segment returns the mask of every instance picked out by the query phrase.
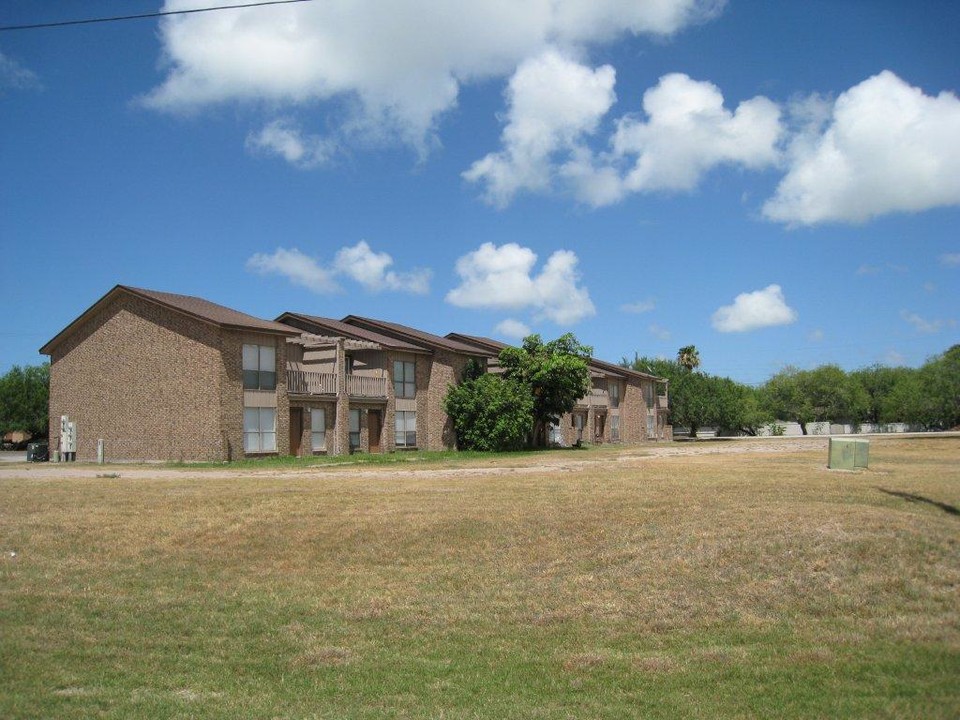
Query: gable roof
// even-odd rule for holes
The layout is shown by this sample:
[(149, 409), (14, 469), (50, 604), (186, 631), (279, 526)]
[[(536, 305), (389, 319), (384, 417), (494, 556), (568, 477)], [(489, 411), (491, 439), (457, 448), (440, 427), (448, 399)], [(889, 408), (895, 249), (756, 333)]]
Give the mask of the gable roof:
[(458, 342), (474, 346), (480, 349), (492, 352), (497, 354), (504, 349), (511, 346), (505, 343), (481, 336), (474, 336), (453, 332), (447, 334), (446, 338)]
[(285, 335), (298, 335), (299, 331), (286, 325), (258, 318), (209, 301), (198, 297), (155, 291), (118, 284), (97, 301), (40, 349), (41, 354), (47, 354), (74, 331), (95, 312), (120, 295), (128, 294), (197, 320), (224, 328)]
[(655, 375), (634, 370), (615, 364), (592, 358), (591, 363), (606, 372), (618, 374), (623, 377), (633, 377), (651, 380), (658, 382), (667, 382), (666, 378), (661, 378)]
[(340, 321), (328, 318), (297, 313), (285, 312), (275, 319), (281, 323), (291, 323), (295, 327), (306, 324), (309, 328), (300, 328), (306, 332), (319, 332), (330, 335), (339, 336), (376, 343), (385, 348), (407, 352), (421, 353), (430, 352), (427, 348), (399, 339)]
[(352, 326), (363, 327), (373, 331), (385, 334), (410, 342), (418, 344), (437, 350), (444, 350), (466, 355), (497, 355), (479, 347), (436, 335), (400, 324), (353, 315), (348, 315), (342, 322)]
[[(600, 371), (607, 375), (614, 375), (621, 378), (632, 377), (662, 382), (666, 380), (654, 375), (638, 371), (591, 357), (589, 361), (589, 365), (593, 371)], [(509, 345), (493, 339), (479, 336), (473, 336), (457, 333), (449, 333), (447, 337), (462, 342), (470, 343), (482, 348), (487, 348), (497, 353)]]

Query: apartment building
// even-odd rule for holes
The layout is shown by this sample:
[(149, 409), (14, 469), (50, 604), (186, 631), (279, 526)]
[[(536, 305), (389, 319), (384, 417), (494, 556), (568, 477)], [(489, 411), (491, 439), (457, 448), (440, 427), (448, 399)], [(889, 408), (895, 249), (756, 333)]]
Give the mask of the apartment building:
[[(452, 424), (443, 409), (443, 398), (471, 360), (495, 373), (502, 342), (454, 333), (443, 337), (400, 324), (354, 315), (339, 320), (288, 311), (268, 322), (200, 298), (117, 285), (40, 349), (50, 357), (50, 438), (55, 449), (63, 414), (76, 424), (77, 460), (95, 460), (99, 441), (110, 461), (222, 461), (256, 456), (395, 452), (410, 449), (438, 450), (456, 447)], [(580, 442), (632, 442), (669, 438), (664, 380), (591, 359), (592, 390), (551, 432), (551, 442), (567, 446)]]

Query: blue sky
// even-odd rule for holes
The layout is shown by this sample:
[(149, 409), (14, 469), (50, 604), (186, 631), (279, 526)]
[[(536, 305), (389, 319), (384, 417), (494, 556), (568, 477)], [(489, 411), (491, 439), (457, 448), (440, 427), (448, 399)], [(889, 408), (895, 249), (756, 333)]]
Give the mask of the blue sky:
[[(706, 371), (758, 384), (788, 363), (807, 368), (830, 362), (851, 369), (875, 363), (917, 365), (960, 339), (960, 3), (844, 0), (797, 2), (662, 0), (655, 3), (588, 0), (456, 4), (442, 0), (384, 3), (314, 2), (58, 28), (0, 32), (0, 292), (0, 369), (43, 361), (36, 349), (117, 283), (195, 295), (268, 319), (287, 310), (336, 317), (360, 313), (443, 333), (455, 331), (514, 341), (526, 331), (552, 338), (570, 330), (608, 361), (640, 355), (673, 357), (680, 345), (697, 344)], [(228, 4), (197, 0), (3, 1), (1, 26)]]

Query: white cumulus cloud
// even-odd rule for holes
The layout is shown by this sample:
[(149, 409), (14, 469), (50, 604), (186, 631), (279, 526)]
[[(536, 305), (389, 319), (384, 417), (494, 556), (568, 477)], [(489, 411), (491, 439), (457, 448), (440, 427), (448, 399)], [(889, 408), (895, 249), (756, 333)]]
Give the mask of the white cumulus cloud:
[(332, 263), (326, 266), (295, 248), (291, 249), (279, 248), (272, 254), (256, 254), (249, 258), (246, 265), (249, 270), (263, 274), (274, 274), (284, 276), (293, 283), (321, 294), (337, 292), (340, 288), (337, 277), (347, 277), (355, 281), (371, 292), (379, 292), (385, 290), (406, 292), (416, 294), (425, 294), (429, 291), (430, 269), (417, 269), (403, 274), (389, 269), (394, 261), (388, 253), (375, 253), (364, 240), (355, 245), (341, 248), (336, 254)]
[(693, 190), (707, 172), (724, 163), (750, 169), (760, 169), (775, 165), (780, 157), (779, 144), (784, 132), (780, 108), (762, 95), (742, 102), (733, 110), (726, 109), (721, 91), (714, 84), (677, 73), (666, 75), (643, 95), (643, 116), (625, 115), (616, 120), (616, 128), (606, 140), (607, 152), (594, 152), (587, 142), (597, 136), (600, 125), (615, 101), (615, 72), (609, 65), (593, 69), (550, 52), (521, 66), (509, 84), (507, 121), (502, 135), (503, 149), (474, 163), (464, 174), (466, 180), (486, 183), (486, 198), (497, 206), (507, 205), (518, 191), (547, 191), (561, 185), (583, 203), (596, 207), (616, 203), (631, 193), (665, 190), (682, 191)]
[(719, 308), (712, 316), (712, 327), (721, 332), (743, 332), (773, 326), (791, 324), (797, 319), (797, 313), (787, 305), (781, 286), (773, 283), (764, 289), (740, 294), (735, 298), (733, 304)]
[(960, 266), (960, 253), (945, 253), (940, 255), (939, 260), (941, 265), (949, 267), (955, 267)]
[(462, 282), (446, 295), (447, 302), (460, 307), (508, 310), (529, 309), (539, 316), (561, 325), (572, 324), (596, 313), (587, 289), (579, 284), (579, 275), (576, 269), (578, 258), (572, 251), (558, 250), (551, 255), (538, 274), (533, 272), (538, 256), (530, 249), (511, 242), (499, 247), (491, 243), (485, 243), (477, 249), (459, 258), (454, 267)]
[(333, 140), (305, 133), (292, 121), (282, 118), (271, 121), (258, 132), (249, 134), (245, 142), (248, 150), (279, 156), (292, 165), (304, 169), (310, 169), (327, 163), (336, 149), (336, 144)]
[(612, 140), (614, 154), (636, 160), (624, 181), (627, 191), (692, 190), (707, 171), (720, 164), (735, 164), (750, 169), (759, 169), (775, 164), (778, 159), (777, 143), (782, 133), (779, 107), (769, 99), (760, 96), (741, 102), (733, 112), (725, 108), (722, 92), (712, 83), (695, 80), (682, 73), (673, 73), (661, 77), (657, 85), (644, 93), (643, 106), (646, 120), (629, 117), (621, 119)]
[(531, 334), (531, 328), (521, 321), (514, 319), (508, 318), (497, 324), (494, 330), (498, 335), (512, 339), (521, 340)]
[(616, 71), (607, 65), (595, 70), (568, 59), (552, 49), (521, 64), (511, 79), (506, 94), (508, 107), (507, 122), (502, 134), (503, 150), (486, 156), (472, 165), (463, 175), (469, 182), (486, 182), (486, 197), (492, 203), (501, 207), (507, 204), (519, 190), (546, 190), (551, 186), (553, 171), (552, 155), (561, 150), (570, 150), (583, 134), (594, 132), (598, 123), (616, 100), (613, 90)]
[(248, 259), (246, 265), (248, 269), (263, 274), (276, 274), (284, 276), (293, 283), (309, 289), (317, 293), (331, 293), (340, 289), (334, 277), (334, 273), (323, 267), (314, 259), (306, 255), (296, 248), (289, 249), (279, 248), (272, 254), (255, 254)]
[(408, 292), (416, 294), (426, 294), (429, 290), (430, 271), (426, 269), (417, 269), (409, 272), (399, 273), (389, 269), (393, 262), (392, 258), (387, 252), (375, 253), (365, 241), (360, 241), (357, 245), (340, 249), (335, 256), (333, 266), (336, 272), (350, 277), (372, 292), (377, 292), (385, 289)]
[[(212, 104), (234, 101), (259, 103), (267, 107), (304, 106), (321, 102), (339, 120), (344, 131), (405, 141), (423, 150), (442, 114), (455, 107), (461, 85), (508, 75), (522, 62), (552, 46), (576, 52), (591, 45), (609, 42), (626, 34), (670, 35), (693, 23), (710, 19), (722, 10), (723, 0), (536, 0), (532, 2), (450, 2), (446, 0), (402, 0), (380, 3), (335, 0), (172, 16), (162, 19), (160, 29), (166, 75), (161, 83), (141, 99), (147, 106), (170, 111), (194, 110)], [(170, 11), (217, 5), (216, 0), (166, 0), (162, 9)]]
[(919, 88), (913, 87), (890, 71), (883, 71), (839, 95), (824, 125), (813, 123), (792, 142), (789, 169), (773, 197), (764, 204), (763, 214), (771, 220), (803, 225), (831, 222), (859, 223), (881, 215), (896, 212), (916, 212), (936, 207), (960, 204), (960, 102), (953, 92), (942, 92), (936, 96), (927, 95)]

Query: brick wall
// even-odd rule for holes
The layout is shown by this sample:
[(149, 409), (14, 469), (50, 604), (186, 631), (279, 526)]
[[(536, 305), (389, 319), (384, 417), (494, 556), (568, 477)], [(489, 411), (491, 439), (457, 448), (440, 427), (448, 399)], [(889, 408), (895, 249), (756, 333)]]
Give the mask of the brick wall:
[(624, 386), (624, 391), (620, 407), (621, 421), (621, 441), (627, 443), (641, 442), (646, 439), (647, 406), (643, 393), (643, 386), (649, 382), (628, 376)]
[[(232, 330), (225, 330), (220, 333), (221, 341), (216, 365), (222, 390), (218, 401), (219, 411), (219, 432), (223, 449), (222, 459), (237, 459), (245, 457), (243, 439), (243, 413), (245, 401), (242, 370), (242, 346), (246, 343), (275, 347), (276, 352), (276, 369), (277, 375), (276, 398), (277, 454), (289, 454), (290, 447), (289, 426), (289, 398), (287, 392), (287, 377), (286, 373), (288, 344), (282, 336)], [(249, 457), (261, 456), (257, 454)]]
[[(454, 449), (456, 444), (452, 422), (443, 408), (443, 401), (450, 386), (459, 383), (469, 358), (455, 353), (438, 351), (432, 357), (432, 362), (423, 362), (426, 372), (425, 383), (421, 385), (421, 376), (420, 363), (417, 370), (418, 392), (418, 443), (421, 449), (434, 450)], [(420, 387), (426, 387), (426, 392), (419, 391)]]
[(184, 460), (220, 460), (227, 454), (221, 429), (221, 340), (218, 328), (174, 313), (137, 297), (121, 294), (98, 311), (54, 349), (51, 359), (50, 402), (50, 439), (54, 450), (60, 434), (60, 415), (67, 414), (77, 425), (77, 460), (96, 461), (97, 439), (104, 439), (107, 461)]

